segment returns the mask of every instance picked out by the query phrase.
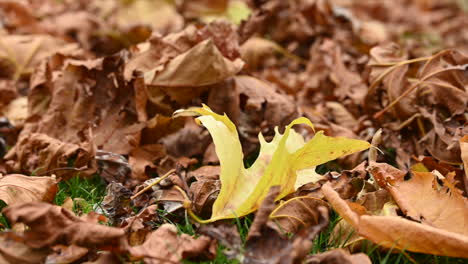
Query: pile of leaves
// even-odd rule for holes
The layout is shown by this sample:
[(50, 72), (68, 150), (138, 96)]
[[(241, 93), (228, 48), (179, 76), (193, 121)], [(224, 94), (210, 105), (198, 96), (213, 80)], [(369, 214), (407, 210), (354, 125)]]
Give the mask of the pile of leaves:
[(468, 6), (464, 0), (375, 0), (244, 0), (0, 0), (0, 199), (3, 203), (0, 238), (0, 263), (170, 263), (210, 261), (217, 263), (371, 263), (368, 247), (379, 254), (394, 255), (416, 263), (414, 252), (442, 256), (461, 263), (468, 255)]

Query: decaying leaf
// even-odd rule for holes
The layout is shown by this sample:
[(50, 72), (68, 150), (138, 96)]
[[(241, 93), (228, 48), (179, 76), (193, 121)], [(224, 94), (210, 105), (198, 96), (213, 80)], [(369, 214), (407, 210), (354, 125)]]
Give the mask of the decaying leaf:
[(328, 210), (324, 207), (318, 207), (316, 213), (318, 217), (316, 224), (303, 230), (291, 239), (285, 238), (275, 229), (266, 224), (275, 206), (274, 202), (280, 191), (279, 186), (275, 186), (270, 189), (268, 194), (263, 201), (259, 209), (251, 226), (247, 238), (244, 264), (268, 263), (279, 264), (288, 264), (299, 263), (309, 251), (314, 237), (323, 229), (328, 225)]
[(19, 241), (15, 234), (5, 232), (0, 235), (0, 262), (3, 263), (8, 264), (23, 263), (28, 264), (43, 263), (46, 258), (51, 251), (47, 249), (36, 249), (29, 247), (23, 243)]
[[(402, 178), (390, 180), (391, 177), (383, 178), (386, 175), (390, 174), (385, 169), (380, 173), (375, 176), (382, 182), (386, 182), (384, 186), (389, 192), (404, 214), (412, 219), (427, 225), (463, 235), (468, 237), (468, 200), (460, 194), (461, 191), (455, 188), (447, 179), (442, 179), (445, 183), (443, 187), (438, 185), (436, 176), (429, 172), (413, 172), (410, 180), (404, 181)], [(389, 165), (385, 164), (371, 163), (370, 166), (378, 167), (380, 165)]]
[[(260, 133), (259, 138), (261, 147), (258, 158), (250, 168), (246, 169), (243, 163), (243, 153), (235, 125), (226, 117), (213, 112), (205, 105), (203, 108), (193, 108), (176, 112), (175, 116), (186, 115), (192, 115), (201, 116), (197, 118), (208, 130), (212, 136), (221, 165), (221, 189), (217, 199), (214, 204), (211, 218), (205, 221), (210, 222), (227, 218), (241, 217), (257, 209), (259, 205), (271, 186), (280, 185), (281, 189), (278, 199), (294, 191), (296, 181), (303, 179), (298, 178), (298, 171), (312, 168), (323, 163), (354, 152), (366, 149), (371, 145), (367, 142), (353, 139), (327, 137), (322, 132), (318, 132), (312, 140), (306, 143), (301, 135), (290, 129), (296, 124), (306, 124), (313, 127), (307, 118), (298, 118), (287, 126), (283, 135), (277, 131), (274, 139), (270, 142), (266, 142)], [(303, 177), (309, 177), (310, 175), (299, 174)]]
[(458, 257), (468, 257), (468, 237), (461, 234), (456, 233), (411, 221), (399, 216), (385, 216), (361, 215), (357, 212), (331, 188), (329, 184), (325, 184), (322, 188), (323, 193), (328, 201), (339, 214), (344, 219), (362, 236), (370, 240), (375, 243), (388, 248), (394, 248), (402, 250), (433, 254), (438, 255)]
[[(1, 36), (0, 47), (0, 64), (2, 67), (2, 76), (16, 80), (24, 74), (30, 74), (34, 66), (38, 65), (40, 61), (58, 52), (70, 52), (77, 49), (77, 44), (68, 44), (63, 40), (46, 35), (9, 35), (7, 36)], [(9, 67), (4, 68), (5, 64)]]
[(465, 169), (465, 175), (463, 179), (464, 180), (465, 192), (467, 195), (468, 193), (468, 135), (464, 135), (460, 140), (461, 157), (463, 161), (464, 171)]
[(216, 243), (208, 237), (202, 236), (195, 239), (185, 234), (178, 236), (176, 227), (169, 224), (164, 224), (148, 236), (147, 240), (142, 245), (131, 248), (130, 252), (134, 257), (143, 258), (145, 263), (156, 264), (168, 262), (173, 263), (177, 263), (182, 259), (193, 258), (207, 253), (212, 256), (214, 256)]
[(11, 171), (21, 171), (27, 174), (42, 174), (50, 171), (59, 176), (66, 173), (70, 174), (70, 171), (53, 171), (54, 169), (67, 168), (70, 159), (74, 159), (74, 166), (77, 168), (88, 167), (93, 159), (93, 148), (88, 144), (82, 144), (82, 146), (75, 144), (61, 141), (43, 134), (37, 133), (33, 133), (27, 137), (23, 137), (17, 144), (5, 157), (5, 159), (11, 159), (8, 163)]
[(28, 176), (17, 174), (12, 174), (8, 175), (5, 175), (0, 178), (0, 200), (4, 201), (8, 205), (12, 205), (27, 202), (37, 202), (41, 201), (48, 202), (52, 202), (58, 190), (57, 183), (55, 177), (46, 177), (48, 176), (38, 177)]
[(342, 249), (335, 249), (328, 251), (308, 257), (305, 263), (310, 264), (339, 264), (337, 263), (344, 264), (370, 264), (372, 263), (368, 256), (363, 253), (351, 254)]
[(93, 219), (93, 222), (88, 222), (76, 216), (71, 212), (61, 207), (45, 203), (36, 202), (24, 203), (7, 207), (1, 212), (7, 217), (11, 224), (22, 223), (30, 227), (21, 235), (21, 241), (32, 248), (41, 248), (59, 244), (66, 245), (75, 245), (90, 248), (98, 248), (116, 251), (120, 251), (127, 248), (127, 243), (124, 230), (97, 224)]

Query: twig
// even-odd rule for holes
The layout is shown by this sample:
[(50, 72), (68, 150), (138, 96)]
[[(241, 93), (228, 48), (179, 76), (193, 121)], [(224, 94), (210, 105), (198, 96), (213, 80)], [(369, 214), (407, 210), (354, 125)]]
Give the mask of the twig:
[(139, 196), (143, 193), (150, 189), (154, 186), (161, 182), (163, 180), (168, 177), (173, 173), (176, 171), (173, 169), (172, 169), (169, 171), (164, 175), (157, 180), (147, 186), (141, 190), (136, 194), (131, 197), (130, 200), (133, 200)]

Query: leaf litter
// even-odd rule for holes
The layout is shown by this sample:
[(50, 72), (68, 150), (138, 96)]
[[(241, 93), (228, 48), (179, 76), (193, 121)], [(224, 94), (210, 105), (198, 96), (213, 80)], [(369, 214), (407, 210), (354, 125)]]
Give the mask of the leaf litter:
[[(202, 0), (188, 1), (108, 0), (102, 1), (0, 0), (0, 199), (3, 203), (0, 239), (0, 263), (166, 263), (197, 262), (290, 263), (368, 263), (386, 261), (393, 255), (417, 264), (416, 253), (433, 255), (432, 262), (438, 263), (440, 256), (468, 259), (468, 145), (467, 4), (453, 0), (344, 1), (340, 0), (292, 1)], [(77, 176), (78, 180), (96, 177), (106, 187), (104, 198), (97, 189), (70, 184), (71, 193), (62, 189)], [(364, 249), (366, 244), (387, 255), (384, 261)], [(77, 195), (85, 191), (88, 201)]]

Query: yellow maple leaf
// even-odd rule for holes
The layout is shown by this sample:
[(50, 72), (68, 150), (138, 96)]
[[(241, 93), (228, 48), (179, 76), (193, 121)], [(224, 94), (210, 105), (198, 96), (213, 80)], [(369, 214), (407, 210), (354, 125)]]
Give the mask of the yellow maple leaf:
[(283, 134), (279, 133), (277, 129), (272, 142), (266, 142), (263, 136), (259, 133), (260, 149), (259, 156), (252, 166), (246, 169), (243, 163), (243, 154), (236, 127), (227, 116), (214, 113), (207, 105), (202, 107), (176, 111), (174, 116), (198, 116), (197, 120), (207, 128), (213, 139), (218, 157), (220, 161), (221, 171), (220, 175), (221, 187), (220, 193), (214, 203), (211, 218), (201, 222), (211, 222), (219, 220), (244, 216), (256, 210), (272, 186), (280, 186), (281, 190), (277, 200), (297, 190), (298, 183), (304, 184), (317, 177), (311, 171), (315, 166), (340, 157), (346, 155), (369, 148), (370, 144), (364, 141), (339, 137), (329, 137), (324, 135), (322, 131), (317, 132), (313, 139), (306, 143), (301, 135), (290, 128), (297, 124), (305, 124), (314, 127), (308, 118), (302, 117), (296, 119), (287, 126)]

